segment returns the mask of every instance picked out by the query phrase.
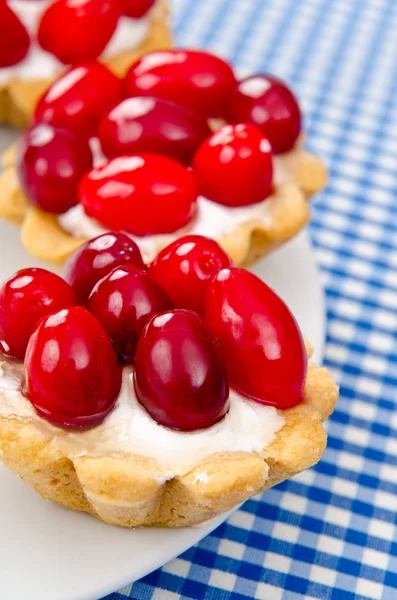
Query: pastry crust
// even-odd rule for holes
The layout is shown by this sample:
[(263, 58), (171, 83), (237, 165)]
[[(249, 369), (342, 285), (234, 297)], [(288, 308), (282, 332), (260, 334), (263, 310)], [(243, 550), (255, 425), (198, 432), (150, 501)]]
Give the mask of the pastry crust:
[[(8, 123), (22, 128), (28, 124), (38, 100), (51, 83), (51, 79), (30, 80), (28, 81), (17, 78), (8, 82), (3, 88), (0, 84), (0, 123)], [(165, 0), (157, 0), (157, 5), (154, 9), (148, 35), (142, 44), (133, 50), (120, 53), (108, 60), (104, 61), (117, 75), (124, 76), (130, 65), (142, 55), (151, 51), (169, 48), (172, 42), (171, 35), (168, 24), (168, 10)]]
[[(308, 199), (316, 192), (324, 187), (327, 177), (326, 169), (320, 158), (304, 150), (301, 139), (297, 146), (288, 153), (274, 157), (277, 163), (276, 170), (279, 174), (283, 185), (276, 185), (274, 194), (266, 200), (266, 219), (253, 219), (236, 227), (232, 232), (217, 239), (231, 257), (236, 265), (246, 266), (254, 262), (293, 237), (306, 225), (310, 217)], [(3, 157), (4, 170), (0, 177), (0, 216), (20, 226), (22, 243), (29, 253), (39, 259), (57, 266), (62, 265), (68, 256), (87, 239), (74, 237), (61, 228), (57, 216), (42, 211), (32, 206), (24, 195), (19, 186), (15, 169), (15, 148), (11, 148)], [(151, 260), (160, 249), (160, 245), (147, 260)]]
[(156, 460), (137, 455), (118, 455), (103, 457), (82, 456), (72, 457), (66, 456), (51, 438), (46, 437), (37, 422), (28, 418), (0, 417), (0, 449), (4, 464), (32, 487), (42, 496), (74, 510), (87, 512), (108, 523), (128, 527), (152, 526), (181, 527), (201, 523), (231, 509), (245, 500), (315, 464), (320, 458), (326, 446), (326, 433), (322, 423), (333, 410), (338, 396), (338, 389), (327, 370), (310, 364), (307, 376), (304, 403), (282, 412), (286, 422), (263, 453), (233, 452), (212, 455), (185, 474), (171, 477)]

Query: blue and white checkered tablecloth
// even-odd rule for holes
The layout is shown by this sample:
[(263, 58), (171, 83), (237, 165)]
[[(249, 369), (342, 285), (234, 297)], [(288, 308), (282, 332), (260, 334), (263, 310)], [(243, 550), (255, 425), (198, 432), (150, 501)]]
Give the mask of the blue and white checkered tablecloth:
[(270, 71), (290, 81), (302, 100), (307, 117), (308, 145), (327, 160), (330, 172), (329, 186), (314, 202), (310, 231), (327, 292), (328, 324), (326, 363), (341, 384), (341, 398), (329, 425), (329, 445), (321, 462), (314, 468), (248, 502), (203, 541), (161, 569), (107, 598), (107, 600), (188, 598), (230, 600), (257, 598), (268, 600), (295, 600), (303, 597), (333, 600), (370, 599), (397, 600), (397, 233), (397, 2), (393, 0), (174, 0), (174, 21), (177, 44), (184, 46), (201, 46), (219, 52), (245, 71)]

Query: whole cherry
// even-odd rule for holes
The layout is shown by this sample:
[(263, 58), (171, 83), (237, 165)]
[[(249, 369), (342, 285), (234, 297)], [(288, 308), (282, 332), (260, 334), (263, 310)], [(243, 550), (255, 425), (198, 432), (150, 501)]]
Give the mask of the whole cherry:
[(144, 265), (141, 254), (137, 245), (129, 236), (122, 232), (110, 232), (101, 235), (88, 241), (83, 244), (72, 254), (68, 258), (64, 267), (64, 275), (65, 279), (73, 288), (81, 304), (85, 304), (95, 284), (115, 268), (125, 265), (133, 265), (139, 268), (143, 269)]
[(132, 65), (125, 78), (125, 87), (127, 96), (151, 95), (167, 99), (186, 106), (196, 114), (206, 118), (227, 117), (229, 97), (235, 86), (236, 81), (231, 67), (222, 59), (205, 51), (197, 50), (171, 49), (152, 52), (145, 55)]
[(231, 259), (215, 240), (200, 235), (186, 235), (171, 243), (160, 252), (149, 266), (149, 274), (168, 294), (175, 307), (194, 310), (200, 314), (204, 314), (204, 304), (207, 287), (212, 278), (222, 269), (231, 266)]
[(155, 0), (119, 0), (122, 13), (127, 16), (135, 19), (142, 18), (150, 9), (154, 4)]
[(20, 140), (17, 153), (17, 173), (22, 190), (33, 204), (45, 211), (59, 214), (64, 212), (78, 203), (77, 190), (80, 179), (92, 166), (92, 154), (87, 141), (78, 137), (72, 132), (44, 123), (38, 123), (26, 131)]
[(197, 185), (196, 179), (190, 171), (172, 159), (157, 154), (138, 154), (114, 158), (87, 173), (79, 184), (79, 198), (87, 215), (96, 219), (108, 229), (124, 229), (137, 236), (142, 236), (174, 232), (187, 224), (196, 215)]
[(263, 282), (253, 274), (241, 268), (221, 269), (207, 289), (205, 312), (205, 322), (211, 335), (217, 340), (223, 350), (231, 387), (243, 395), (263, 404), (273, 405), (280, 409), (287, 409), (302, 401), (307, 365), (307, 358), (301, 332), (292, 314), (282, 300)]
[(0, 346), (1, 352), (10, 357), (23, 360), (30, 337), (41, 318), (58, 309), (77, 304), (77, 299), (73, 290), (61, 277), (49, 271), (39, 268), (27, 268), (17, 272), (0, 286)]
[(5, 1), (0, 1), (0, 68), (8, 67), (16, 64), (22, 61), (27, 54), (30, 46), (30, 38), (26, 29), (18, 17), (11, 8)]
[(135, 351), (139, 336), (145, 324), (152, 315), (171, 309), (172, 305), (167, 295), (145, 271), (133, 265), (123, 265), (115, 268), (95, 285), (88, 299), (87, 308), (98, 320), (102, 325), (113, 343), (121, 361), (126, 364), (133, 364), (135, 355)]
[(271, 194), (273, 170), (271, 148), (269, 142), (257, 128), (249, 124), (225, 125), (200, 145), (194, 157), (193, 164), (193, 169), (199, 183), (199, 190), (200, 194), (220, 204), (232, 207), (249, 205), (263, 200)]
[(121, 370), (117, 361), (117, 356), (107, 335), (95, 317), (82, 307), (69, 307), (53, 313), (43, 318), (30, 339), (26, 354), (25, 363), (26, 379), (24, 392), (40, 416), (61, 427), (70, 428), (87, 428), (99, 424), (113, 408), (121, 387)]
[(297, 140), (302, 128), (302, 117), (298, 102), (290, 89), (281, 80), (269, 75), (259, 74), (248, 77), (239, 82), (230, 97), (230, 117), (233, 122), (250, 122), (261, 130), (268, 139), (275, 153), (282, 153), (291, 150)]
[(229, 407), (228, 397), (229, 391), (225, 368), (219, 350), (209, 336), (202, 320), (196, 313), (186, 310), (174, 310), (155, 315), (149, 320), (142, 333), (137, 346), (135, 360), (135, 390), (139, 401), (153, 418), (160, 424), (173, 429), (189, 431), (210, 427), (219, 421), (227, 414)]

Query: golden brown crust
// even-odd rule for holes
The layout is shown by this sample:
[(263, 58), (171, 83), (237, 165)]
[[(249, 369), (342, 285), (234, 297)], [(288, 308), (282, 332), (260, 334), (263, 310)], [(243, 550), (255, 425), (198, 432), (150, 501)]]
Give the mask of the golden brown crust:
[(240, 452), (213, 455), (185, 474), (169, 478), (159, 463), (152, 459), (136, 455), (121, 455), (109, 457), (97, 457), (83, 456), (71, 458), (65, 456), (52, 439), (46, 438), (37, 424), (28, 418), (0, 417), (0, 448), (4, 464), (43, 496), (74, 510), (87, 512), (108, 523), (127, 527), (148, 526), (179, 527), (201, 523), (230, 509), (254, 495), (278, 483), (315, 464), (320, 458), (326, 446), (326, 434), (321, 420), (333, 410), (338, 394), (337, 387), (326, 370), (311, 365), (307, 376), (305, 402), (289, 410), (281, 411), (286, 423), (277, 433), (273, 441), (261, 454)]
[[(19, 79), (13, 79), (4, 87), (0, 87), (0, 123), (8, 123), (20, 127), (26, 126), (40, 97), (51, 83), (51, 79), (32, 80), (28, 81)], [(120, 53), (105, 62), (118, 75), (123, 76), (131, 64), (141, 56), (149, 51), (158, 50), (170, 47), (172, 42), (168, 22), (168, 10), (164, 0), (158, 0), (158, 4), (151, 22), (148, 36), (141, 45), (133, 50)]]

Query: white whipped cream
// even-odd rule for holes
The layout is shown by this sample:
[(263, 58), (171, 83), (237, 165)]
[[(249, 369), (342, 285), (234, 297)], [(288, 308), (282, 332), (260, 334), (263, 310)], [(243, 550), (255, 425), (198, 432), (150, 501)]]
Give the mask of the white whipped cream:
[[(54, 0), (8, 0), (9, 7), (15, 12), (30, 34), (31, 42), (29, 53), (20, 63), (6, 68), (0, 68), (0, 86), (5, 84), (12, 79), (33, 80), (53, 78), (66, 68), (54, 55), (43, 50), (36, 40), (38, 26), (43, 13)], [(136, 19), (121, 17), (119, 21), (115, 32), (101, 56), (104, 60), (109, 59), (125, 51), (138, 47), (147, 37), (152, 16), (152, 11), (142, 18)]]
[[(168, 429), (156, 423), (139, 403), (136, 397), (132, 381), (132, 367), (125, 367), (123, 371), (123, 382), (121, 391), (114, 409), (104, 422), (93, 429), (83, 432), (65, 431), (50, 424), (38, 416), (30, 402), (20, 393), (20, 387), (23, 376), (23, 365), (4, 361), (0, 363), (0, 415), (30, 418), (38, 425), (43, 434), (52, 438), (54, 443), (70, 458), (84, 455), (95, 456), (107, 456), (117, 454), (137, 454), (157, 460), (162, 468), (160, 476), (167, 479), (186, 472), (215, 453), (244, 451), (261, 454), (284, 424), (284, 417), (273, 407), (265, 406), (242, 397), (233, 391), (230, 392), (230, 409), (226, 417), (213, 427), (195, 432), (179, 432)], [(206, 475), (204, 471), (201, 478), (205, 479)]]

